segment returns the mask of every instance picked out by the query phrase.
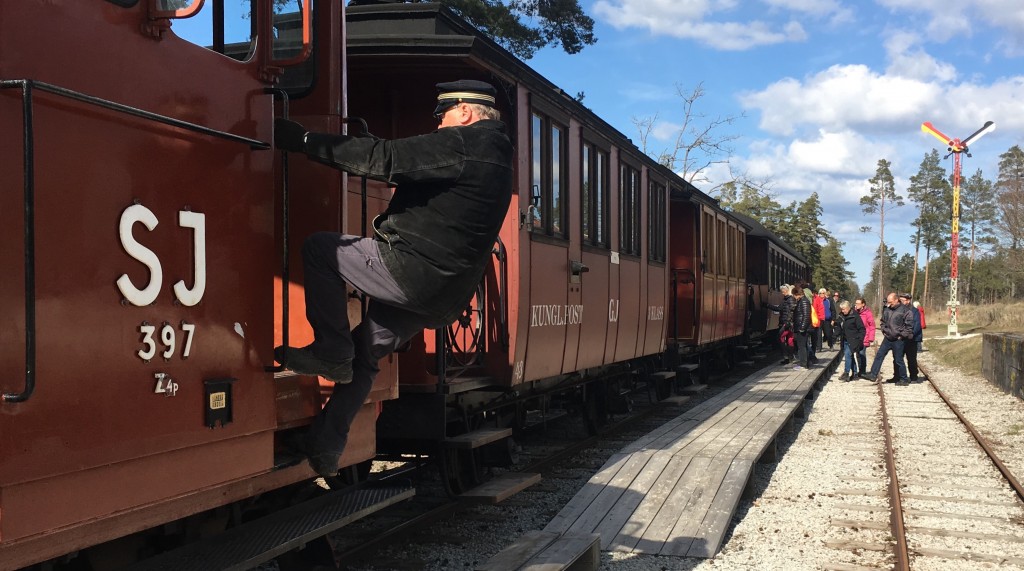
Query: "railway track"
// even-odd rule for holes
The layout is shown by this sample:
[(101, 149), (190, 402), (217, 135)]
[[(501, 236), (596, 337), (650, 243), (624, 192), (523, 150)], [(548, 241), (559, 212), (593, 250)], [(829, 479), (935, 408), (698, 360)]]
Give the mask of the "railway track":
[[(887, 383), (876, 385), (865, 383), (856, 389), (864, 395), (863, 404), (850, 410), (850, 422), (860, 426), (850, 434), (860, 434), (860, 445), (850, 442), (850, 465), (844, 480), (851, 486), (836, 491), (842, 501), (836, 506), (841, 510), (830, 523), (849, 532), (843, 539), (826, 542), (828, 546), (847, 554), (824, 568), (839, 571), (866, 569), (927, 570), (979, 565), (1024, 567), (1024, 492), (1018, 479), (997, 456), (993, 446), (952, 403), (925, 368), (921, 369), (930, 379), (903, 387)], [(872, 391), (876, 394), (873, 404), (867, 397)]]

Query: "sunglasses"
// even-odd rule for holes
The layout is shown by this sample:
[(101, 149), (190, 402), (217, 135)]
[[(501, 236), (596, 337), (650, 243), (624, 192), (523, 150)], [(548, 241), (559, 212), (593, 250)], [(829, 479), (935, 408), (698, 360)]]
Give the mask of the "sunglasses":
[(440, 123), (443, 119), (446, 114), (451, 110), (457, 107), (460, 104), (456, 102), (447, 107), (441, 111), (434, 113), (433, 115), (436, 121)]

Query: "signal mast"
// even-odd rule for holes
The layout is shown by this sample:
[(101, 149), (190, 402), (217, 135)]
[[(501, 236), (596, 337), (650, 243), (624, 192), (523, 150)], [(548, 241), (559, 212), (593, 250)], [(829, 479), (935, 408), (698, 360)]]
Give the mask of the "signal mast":
[(963, 140), (950, 138), (939, 131), (929, 122), (923, 122), (921, 130), (932, 135), (948, 146), (946, 158), (952, 155), (954, 159), (953, 178), (951, 256), (950, 298), (947, 303), (950, 315), (950, 320), (947, 331), (947, 337), (959, 337), (957, 321), (958, 293), (958, 260), (959, 238), (959, 211), (961, 168), (961, 154), (966, 153), (968, 157), (972, 156), (969, 151), (969, 144), (975, 142), (988, 133), (994, 130), (995, 126), (994, 121), (987, 121), (982, 127)]

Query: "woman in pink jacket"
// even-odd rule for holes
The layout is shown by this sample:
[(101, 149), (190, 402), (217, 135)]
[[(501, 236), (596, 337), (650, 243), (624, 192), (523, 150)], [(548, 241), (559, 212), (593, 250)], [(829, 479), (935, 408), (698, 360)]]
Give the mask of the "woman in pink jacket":
[(876, 330), (875, 322), (872, 311), (866, 304), (864, 298), (857, 298), (855, 301), (855, 309), (859, 314), (864, 324), (865, 330), (864, 345), (857, 354), (858, 364), (858, 368), (861, 372), (866, 370), (866, 348), (874, 342)]

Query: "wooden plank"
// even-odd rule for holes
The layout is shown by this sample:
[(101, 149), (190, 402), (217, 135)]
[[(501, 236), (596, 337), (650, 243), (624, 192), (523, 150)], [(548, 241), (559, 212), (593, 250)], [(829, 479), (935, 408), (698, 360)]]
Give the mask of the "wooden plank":
[(445, 439), (444, 444), (449, 447), (459, 449), (474, 449), (499, 440), (512, 436), (512, 428), (483, 428), (460, 435), (451, 437)]
[[(998, 524), (1005, 523), (1009, 523), (1019, 525), (1020, 522), (1018, 518), (967, 514), (923, 510), (904, 508), (904, 516), (927, 517), (938, 517), (942, 518), (981, 521)], [(882, 509), (872, 508), (878, 511)]]
[(619, 453), (613, 454), (605, 464), (563, 508), (545, 527), (544, 530), (561, 533), (568, 530), (576, 520), (589, 506), (623, 465), (629, 461), (631, 455)]
[(714, 557), (717, 553), (750, 475), (751, 471), (750, 466), (730, 465), (718, 489), (714, 495), (702, 520), (694, 533), (694, 539), (686, 551), (663, 551), (667, 554), (684, 554), (689, 557), (697, 557), (708, 558)]
[(851, 529), (865, 529), (884, 530), (886, 531), (891, 529), (889, 521), (879, 522), (863, 521), (857, 520), (831, 519), (830, 524), (835, 527), (843, 527)]
[(941, 537), (951, 537), (1003, 542), (1024, 543), (1024, 537), (999, 534), (993, 534), (961, 531), (913, 526), (907, 525), (906, 529), (911, 532)]
[[(669, 462), (658, 479), (616, 536), (609, 541), (602, 540), (602, 548), (607, 550), (624, 551), (633, 551), (641, 539), (648, 531), (652, 523), (666, 504), (673, 501), (680, 505), (688, 500), (688, 494), (684, 493), (683, 486), (678, 484), (683, 475), (689, 471), (691, 459), (671, 456)], [(706, 468), (708, 462), (701, 460), (694, 467), (690, 477)]]
[[(676, 518), (671, 530), (663, 540), (658, 553), (662, 555), (673, 555), (682, 556), (686, 554), (695, 541), (698, 528), (713, 500), (728, 470), (727, 465), (711, 463), (697, 479), (696, 486), (691, 493), (684, 509)], [(697, 457), (694, 462), (702, 459)]]
[(643, 500), (650, 494), (652, 489), (665, 472), (672, 458), (671, 454), (663, 453), (653, 455), (641, 473), (632, 481), (619, 500), (608, 512), (605, 517), (594, 530), (602, 537), (602, 548), (608, 545), (623, 531), (624, 527), (632, 518)]
[(556, 540), (521, 567), (521, 571), (560, 571), (564, 570), (581, 571), (596, 571), (600, 563), (599, 536), (594, 534), (567, 532)]
[(915, 547), (914, 552), (920, 555), (944, 558), (945, 559), (958, 559), (966, 561), (975, 561), (1002, 564), (1004, 563), (1019, 566), (1024, 566), (1024, 558), (1001, 555), (993, 555), (974, 552), (965, 552), (949, 550), (919, 547)]
[(845, 540), (826, 540), (824, 545), (832, 549), (852, 551), (861, 551), (888, 552), (891, 548), (889, 544), (883, 544)]
[(476, 571), (507, 571), (511, 569), (518, 569), (537, 553), (545, 548), (557, 539), (560, 535), (559, 533), (533, 530), (528, 532), (511, 545), (502, 550), (483, 564), (476, 567)]
[(515, 472), (505, 474), (494, 478), (477, 487), (467, 491), (460, 495), (462, 498), (496, 504), (529, 487), (541, 481), (541, 473), (529, 473)]
[(633, 453), (626, 462), (598, 495), (569, 528), (573, 531), (592, 532), (601, 524), (638, 475), (642, 473), (654, 453), (653, 451)]

